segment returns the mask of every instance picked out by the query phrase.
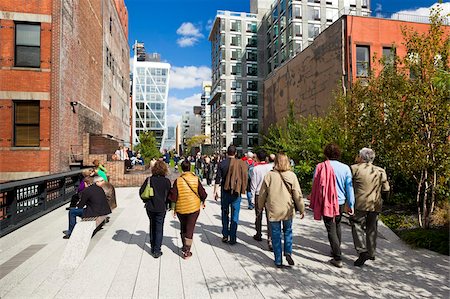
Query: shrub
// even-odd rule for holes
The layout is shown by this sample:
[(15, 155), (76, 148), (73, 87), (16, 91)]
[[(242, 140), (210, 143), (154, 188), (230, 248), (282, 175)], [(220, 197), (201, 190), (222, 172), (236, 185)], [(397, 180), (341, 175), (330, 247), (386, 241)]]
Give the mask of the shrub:
[(435, 226), (440, 226), (449, 227), (450, 221), (450, 205), (449, 201), (443, 201), (439, 205), (434, 212), (431, 217), (431, 221), (434, 227)]

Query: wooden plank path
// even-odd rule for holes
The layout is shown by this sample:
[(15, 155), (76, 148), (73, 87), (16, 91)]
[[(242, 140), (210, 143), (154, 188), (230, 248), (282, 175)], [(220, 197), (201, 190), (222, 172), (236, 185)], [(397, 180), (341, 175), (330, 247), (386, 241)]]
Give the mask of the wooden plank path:
[(343, 224), (343, 240), (344, 268), (339, 269), (328, 264), (330, 248), (323, 223), (314, 221), (310, 212), (303, 221), (297, 216), (294, 221), (294, 235), (293, 258), (297, 265), (287, 269), (276, 269), (273, 264), (273, 254), (267, 250), (267, 243), (254, 241), (254, 211), (247, 209), (246, 200), (242, 200), (240, 223), (238, 230), (238, 244), (231, 246), (221, 242), (220, 204), (212, 199), (212, 188), (206, 187), (209, 196), (206, 209), (202, 210), (195, 230), (192, 259), (186, 260), (181, 259), (179, 250), (181, 243), (178, 220), (173, 218), (171, 212), (166, 215), (161, 259), (155, 259), (149, 254), (148, 219), (139, 197), (137, 188), (117, 188), (118, 207), (112, 214), (111, 221), (93, 237), (85, 259), (77, 269), (70, 271), (58, 268), (67, 240), (62, 239), (62, 231), (67, 229), (68, 216), (64, 207), (42, 217), (12, 233), (0, 239), (0, 298), (228, 298), (390, 298), (450, 298), (449, 278), (450, 270), (449, 257), (425, 250), (412, 249), (405, 245), (391, 232), (381, 224), (376, 261), (368, 261), (363, 268), (354, 267), (353, 262), (357, 257), (353, 247), (350, 226)]

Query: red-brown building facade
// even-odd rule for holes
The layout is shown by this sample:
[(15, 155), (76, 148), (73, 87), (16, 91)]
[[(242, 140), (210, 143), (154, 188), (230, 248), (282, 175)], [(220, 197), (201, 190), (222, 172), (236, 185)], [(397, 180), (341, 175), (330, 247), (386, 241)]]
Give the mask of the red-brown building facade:
[[(68, 1), (36, 0), (20, 1), (0, 1), (0, 181), (13, 180), (60, 172), (69, 170), (70, 162), (73, 155), (82, 152), (83, 133), (104, 134), (119, 140), (129, 140), (129, 117), (122, 115), (122, 109), (129, 112), (129, 99), (128, 94), (129, 74), (128, 14), (123, 0), (82, 0)], [(115, 42), (108, 42), (108, 50), (116, 55), (113, 74), (106, 51), (106, 35)], [(111, 93), (111, 107), (104, 108), (105, 93)], [(112, 125), (108, 122), (119, 122), (121, 125)], [(110, 31), (110, 26), (115, 29)]]
[[(325, 30), (306, 48), (268, 76), (264, 83), (264, 103), (263, 120), (264, 132), (272, 124), (281, 122), (287, 115), (289, 108), (289, 103), (293, 100), (295, 113), (305, 115), (324, 115), (334, 100), (336, 93), (351, 87), (352, 83), (367, 76), (369, 71), (375, 69), (381, 70), (379, 66), (373, 65), (373, 57), (380, 58), (384, 55), (389, 55), (394, 44), (398, 55), (403, 58), (406, 54), (406, 48), (403, 44), (402, 27), (408, 27), (420, 33), (428, 32), (429, 24), (370, 17), (344, 15)], [(445, 26), (445, 31), (450, 33), (450, 26)]]

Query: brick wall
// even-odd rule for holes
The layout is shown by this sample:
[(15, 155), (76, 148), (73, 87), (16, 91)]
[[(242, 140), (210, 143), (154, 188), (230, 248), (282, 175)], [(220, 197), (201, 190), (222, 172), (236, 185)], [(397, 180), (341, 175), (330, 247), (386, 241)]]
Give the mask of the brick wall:
[[(50, 16), (52, 12), (52, 0), (31, 0), (29, 1), (21, 1), (20, 5), (15, 1), (0, 1), (0, 11), (6, 12), (0, 20), (0, 142), (0, 181), (25, 178), (42, 174), (48, 174), (50, 170), (50, 126), (51, 110), (50, 95), (52, 59), (51, 55), (52, 25)], [(27, 13), (30, 22), (40, 22), (40, 68), (15, 67), (15, 21), (19, 19), (18, 13)], [(39, 101), (40, 111), (40, 117), (39, 121), (40, 127), (39, 133), (40, 143), (38, 147), (26, 148), (14, 147), (14, 100), (32, 100)]]
[(102, 98), (103, 134), (107, 134), (119, 139), (123, 142), (128, 142), (130, 133), (129, 116), (130, 107), (129, 92), (129, 52), (128, 37), (123, 28), (123, 22), (128, 22), (127, 19), (121, 20), (117, 8), (124, 8), (122, 0), (122, 5), (115, 5), (115, 0), (103, 0), (103, 35), (104, 41), (103, 58), (103, 87)]

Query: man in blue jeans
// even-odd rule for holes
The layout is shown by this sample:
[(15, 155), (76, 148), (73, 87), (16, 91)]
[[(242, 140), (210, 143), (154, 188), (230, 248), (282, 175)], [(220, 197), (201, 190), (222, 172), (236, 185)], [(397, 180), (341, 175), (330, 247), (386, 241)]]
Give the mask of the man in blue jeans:
[[(219, 195), (219, 186), (220, 184), (221, 194), (222, 226), (222, 232), (223, 236), (222, 241), (231, 245), (236, 244), (236, 235), (239, 218), (240, 205), (241, 201), (241, 193), (246, 192), (247, 187), (248, 167), (244, 161), (235, 158), (236, 152), (236, 148), (234, 145), (230, 145), (227, 150), (227, 158), (221, 161), (218, 166), (215, 183), (214, 192), (214, 197), (217, 202)], [(230, 208), (231, 210), (231, 224), (230, 221)]]

